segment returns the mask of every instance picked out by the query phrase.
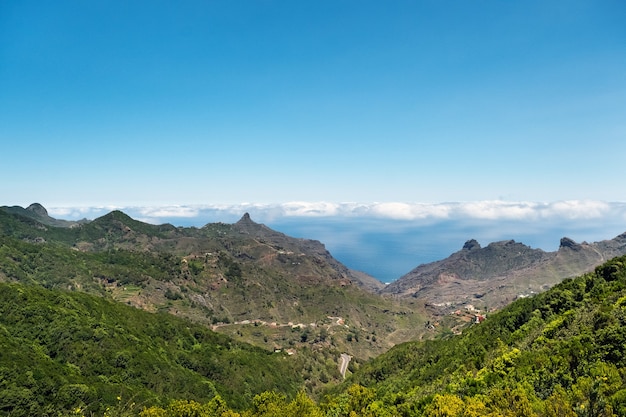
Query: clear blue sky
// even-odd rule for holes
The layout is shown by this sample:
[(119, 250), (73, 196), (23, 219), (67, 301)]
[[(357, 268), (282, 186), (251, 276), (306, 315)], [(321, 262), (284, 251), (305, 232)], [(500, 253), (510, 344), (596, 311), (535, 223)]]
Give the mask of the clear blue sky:
[(35, 1), (0, 1), (0, 205), (25, 205), (38, 201), (46, 206), (270, 203), (297, 201), (389, 201), (422, 202), (499, 200), (518, 201), (549, 201), (575, 199), (626, 201), (626, 5), (625, 1), (356, 1)]

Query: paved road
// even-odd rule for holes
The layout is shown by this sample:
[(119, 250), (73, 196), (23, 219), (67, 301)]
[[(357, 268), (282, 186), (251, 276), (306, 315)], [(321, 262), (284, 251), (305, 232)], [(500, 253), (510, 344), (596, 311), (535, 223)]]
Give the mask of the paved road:
[(343, 378), (345, 378), (345, 374), (349, 363), (352, 357), (350, 355), (346, 354), (341, 354), (340, 372)]

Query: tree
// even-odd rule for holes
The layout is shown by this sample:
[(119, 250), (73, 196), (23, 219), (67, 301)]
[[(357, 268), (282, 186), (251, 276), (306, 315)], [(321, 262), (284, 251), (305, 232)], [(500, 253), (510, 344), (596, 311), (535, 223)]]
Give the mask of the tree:
[(436, 394), (431, 403), (427, 405), (424, 411), (424, 416), (429, 417), (461, 417), (464, 409), (464, 404), (463, 400), (456, 396), (451, 394), (442, 394), (444, 395)]
[(533, 410), (530, 402), (524, 390), (520, 387), (513, 389), (508, 388), (502, 389), (496, 388), (491, 390), (489, 394), (489, 407), (498, 415), (508, 417), (536, 417), (537, 415)]
[(252, 416), (257, 417), (289, 417), (287, 407), (286, 397), (282, 394), (277, 393), (273, 391), (267, 391), (255, 396), (253, 400)]
[(324, 417), (321, 411), (315, 403), (302, 391), (300, 391), (289, 405), (288, 410), (288, 415), (291, 417)]
[(557, 386), (552, 394), (544, 403), (545, 417), (575, 417), (577, 416), (568, 400), (565, 392), (561, 386)]

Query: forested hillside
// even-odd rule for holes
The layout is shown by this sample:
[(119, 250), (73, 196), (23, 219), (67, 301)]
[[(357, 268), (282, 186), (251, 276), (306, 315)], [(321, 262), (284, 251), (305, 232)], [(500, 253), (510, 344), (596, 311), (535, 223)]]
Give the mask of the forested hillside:
[(235, 341), (201, 326), (168, 314), (152, 314), (98, 297), (80, 293), (48, 290), (41, 287), (15, 284), (0, 284), (0, 413), (14, 416), (54, 415), (79, 408), (87, 413), (101, 413), (123, 401), (128, 408), (134, 402), (136, 411), (147, 405), (165, 404), (176, 398), (205, 401), (218, 395), (234, 407), (249, 407), (254, 396), (270, 388), (288, 395), (294, 395), (303, 385), (302, 376), (294, 370), (299, 366), (296, 359), (281, 353), (274, 353)]
[(429, 416), (626, 416), (626, 256), (604, 264), (591, 273), (566, 281), (546, 293), (518, 301), (457, 337), (402, 344), (364, 365), (343, 384), (333, 389), (317, 404), (300, 391), (302, 376), (293, 371), (292, 358), (236, 343), (205, 328), (166, 314), (150, 314), (86, 294), (52, 291), (40, 287), (15, 284), (0, 284), (0, 373), (0, 412), (6, 415), (65, 415), (220, 416)]
[[(430, 331), (415, 305), (375, 296), (352, 284), (318, 242), (298, 241), (254, 223), (246, 216), (236, 225), (211, 224), (201, 230), (147, 225), (116, 212), (88, 224), (60, 227), (0, 211), (0, 415), (169, 416), (240, 416), (244, 417), (319, 416), (347, 417), (362, 416), (535, 416), (626, 416), (626, 257), (618, 257), (577, 278), (565, 280), (547, 292), (518, 300), (479, 323), (466, 323), (459, 336), (450, 331)], [(351, 360), (347, 380), (339, 385), (339, 347), (369, 353), (386, 350), (378, 337), (399, 340), (427, 333), (433, 340), (406, 342), (369, 361), (356, 357)], [(260, 348), (211, 331), (210, 327), (266, 347)], [(268, 322), (275, 319), (289, 321), (295, 317), (307, 324)]]
[[(409, 416), (442, 417), (496, 416), (517, 417), (603, 417), (626, 416), (626, 257), (620, 257), (600, 266), (592, 273), (566, 281), (549, 291), (533, 298), (522, 299), (458, 336), (432, 341), (407, 343), (396, 347), (365, 365), (344, 384), (328, 394), (320, 404), (316, 405), (300, 396), (288, 402), (282, 395), (267, 393), (254, 399), (252, 408), (242, 412), (241, 416), (321, 416), (346, 417), (363, 416), (374, 417)], [(144, 411), (143, 416), (182, 416), (187, 415), (224, 416), (223, 410), (216, 412), (214, 404), (172, 403), (168, 408), (154, 407)], [(185, 410), (195, 410), (196, 414), (185, 414)]]
[(466, 331), (462, 336), (439, 340), (401, 344), (365, 365), (348, 383), (350, 387), (330, 398), (327, 405), (331, 410), (347, 406), (362, 415), (443, 416), (601, 416), (626, 416), (626, 257), (618, 257), (600, 266), (594, 272), (563, 282), (551, 290), (531, 298), (521, 299)]

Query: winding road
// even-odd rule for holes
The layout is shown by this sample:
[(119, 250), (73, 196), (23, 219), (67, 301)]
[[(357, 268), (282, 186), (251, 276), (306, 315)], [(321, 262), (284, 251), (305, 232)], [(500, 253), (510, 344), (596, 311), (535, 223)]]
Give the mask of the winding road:
[(341, 354), (340, 359), (341, 360), (339, 369), (342, 376), (345, 380), (345, 374), (350, 361), (352, 357), (352, 356), (349, 355), (344, 353), (345, 354)]

